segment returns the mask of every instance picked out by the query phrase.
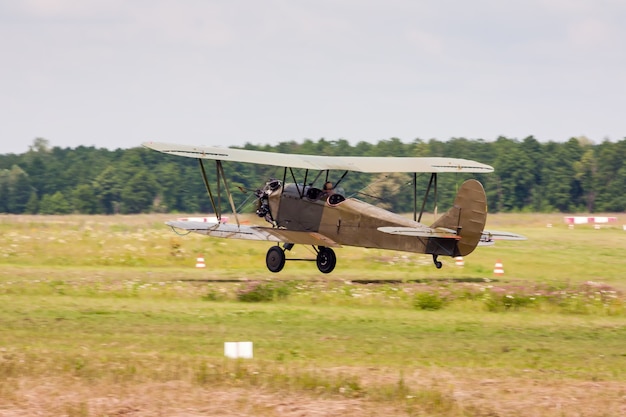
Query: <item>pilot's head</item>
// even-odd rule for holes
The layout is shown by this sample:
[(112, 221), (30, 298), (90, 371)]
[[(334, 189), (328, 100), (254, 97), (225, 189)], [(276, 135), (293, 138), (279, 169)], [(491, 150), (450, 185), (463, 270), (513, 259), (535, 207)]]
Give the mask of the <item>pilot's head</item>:
[(323, 187), (324, 192), (325, 191), (329, 191), (333, 189), (332, 182), (326, 182)]

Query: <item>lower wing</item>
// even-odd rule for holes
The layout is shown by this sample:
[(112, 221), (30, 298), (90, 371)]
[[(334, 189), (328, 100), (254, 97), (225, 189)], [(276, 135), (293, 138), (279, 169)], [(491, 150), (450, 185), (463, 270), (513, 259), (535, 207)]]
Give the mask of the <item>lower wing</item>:
[(339, 244), (319, 233), (314, 232), (296, 231), (266, 227), (239, 225), (220, 223), (189, 221), (183, 221), (179, 220), (166, 222), (170, 227), (215, 237), (238, 239), (267, 241), (333, 247), (339, 247)]

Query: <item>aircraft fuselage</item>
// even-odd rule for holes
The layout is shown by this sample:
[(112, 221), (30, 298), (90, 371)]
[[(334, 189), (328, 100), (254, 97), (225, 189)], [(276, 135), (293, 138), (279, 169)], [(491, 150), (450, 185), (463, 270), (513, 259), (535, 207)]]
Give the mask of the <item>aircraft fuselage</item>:
[(423, 253), (434, 253), (428, 249), (428, 241), (434, 238), (419, 238), (412, 236), (404, 236), (381, 233), (377, 228), (394, 226), (419, 228), (424, 226), (419, 223), (402, 216), (353, 198), (345, 198), (336, 194), (328, 195), (315, 188), (307, 186), (303, 188), (301, 184), (290, 183), (272, 192), (269, 198), (270, 209), (278, 227), (296, 231), (318, 232), (331, 239), (341, 245), (371, 248), (378, 248)]

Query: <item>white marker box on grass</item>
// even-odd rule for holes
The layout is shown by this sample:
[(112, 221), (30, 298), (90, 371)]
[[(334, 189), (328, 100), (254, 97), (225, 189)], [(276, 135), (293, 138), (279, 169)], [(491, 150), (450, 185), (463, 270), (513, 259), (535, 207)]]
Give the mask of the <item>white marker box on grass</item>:
[(229, 358), (237, 359), (238, 358), (249, 359), (253, 358), (253, 342), (224, 342), (224, 355)]

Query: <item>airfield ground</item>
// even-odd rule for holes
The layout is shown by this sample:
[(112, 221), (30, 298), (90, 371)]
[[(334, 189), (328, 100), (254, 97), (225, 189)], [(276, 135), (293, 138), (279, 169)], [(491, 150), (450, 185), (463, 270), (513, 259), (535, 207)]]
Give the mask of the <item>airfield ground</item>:
[[(626, 233), (620, 223), (595, 230), (592, 224), (569, 229), (560, 215), (530, 214), (490, 215), (488, 227), (527, 235), (530, 240), (480, 248), (460, 267), (448, 258), (442, 270), (436, 270), (427, 256), (356, 248), (339, 248), (337, 269), (328, 276), (318, 273), (313, 262), (290, 262), (279, 275), (265, 270), (264, 259), (268, 244), (176, 235), (162, 224), (168, 216), (0, 216), (0, 284), (0, 416), (363, 416), (607, 416), (626, 415), (626, 289), (624, 252)], [(224, 359), (224, 341), (254, 341), (254, 359)], [(501, 260), (505, 275), (493, 275), (494, 262)], [(296, 246), (296, 257), (310, 256), (308, 249)], [(207, 268), (195, 268), (197, 256), (204, 256)]]

